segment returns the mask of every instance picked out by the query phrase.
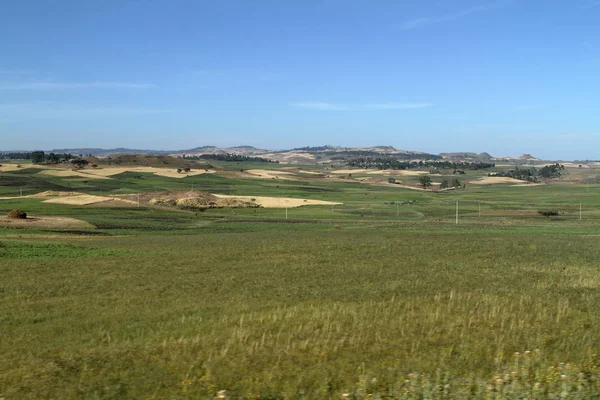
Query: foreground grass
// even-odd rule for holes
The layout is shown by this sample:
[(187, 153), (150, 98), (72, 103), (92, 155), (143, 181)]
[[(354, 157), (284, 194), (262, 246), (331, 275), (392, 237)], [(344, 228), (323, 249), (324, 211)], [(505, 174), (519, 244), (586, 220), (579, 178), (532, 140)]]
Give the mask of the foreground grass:
[(45, 243), (7, 240), (0, 269), (0, 396), (7, 398), (138, 398), (143, 399), (214, 398), (221, 389), (231, 398), (512, 398), (589, 398), (598, 397), (598, 345), (600, 338), (599, 289), (599, 237), (591, 235), (557, 234), (547, 231), (499, 231), (451, 228), (440, 230), (421, 225), (420, 230), (403, 231), (398, 227), (381, 230), (304, 231), (289, 227), (275, 231), (219, 233), (179, 236), (90, 237)]

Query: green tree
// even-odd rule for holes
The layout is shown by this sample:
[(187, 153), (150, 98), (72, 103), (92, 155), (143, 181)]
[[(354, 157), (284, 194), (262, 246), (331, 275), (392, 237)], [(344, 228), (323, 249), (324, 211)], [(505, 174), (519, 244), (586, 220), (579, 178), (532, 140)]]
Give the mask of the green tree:
[(88, 163), (88, 161), (83, 159), (75, 159), (70, 162), (75, 166), (75, 167), (80, 169), (85, 167)]
[(448, 188), (448, 181), (449, 180), (445, 179), (440, 183), (440, 189), (444, 189)]
[(52, 164), (58, 164), (60, 161), (60, 156), (52, 152), (46, 156), (46, 162)]
[(460, 188), (462, 186), (459, 180), (457, 179), (453, 179), (452, 184), (452, 186), (456, 188)]
[(42, 151), (35, 151), (31, 153), (31, 159), (33, 164), (41, 164), (45, 162), (45, 153)]
[(419, 179), (420, 184), (426, 191), (427, 187), (428, 187), (432, 185), (430, 176), (428, 175), (421, 175)]

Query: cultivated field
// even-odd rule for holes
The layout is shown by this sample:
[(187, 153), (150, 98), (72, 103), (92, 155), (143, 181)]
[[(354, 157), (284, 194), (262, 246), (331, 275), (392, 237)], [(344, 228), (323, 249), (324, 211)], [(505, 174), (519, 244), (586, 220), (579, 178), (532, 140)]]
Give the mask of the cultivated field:
[[(183, 176), (125, 168), (107, 179), (72, 180), (73, 175), (47, 173), (43, 166), (4, 166), (0, 173), (0, 216), (18, 207), (32, 218), (17, 222), (0, 219), (0, 398), (11, 399), (342, 399), (584, 399), (600, 397), (600, 268), (600, 186), (577, 183), (584, 173), (574, 168), (564, 181), (525, 186), (486, 179), (488, 171), (468, 171), (466, 188), (444, 191), (416, 190), (420, 173), (397, 173), (402, 185), (387, 183), (388, 175), (319, 167), (215, 162), (213, 172)], [(191, 190), (257, 202), (277, 199), (274, 207), (177, 208), (151, 204), (150, 199), (163, 193), (195, 193)], [(298, 199), (299, 205), (276, 207), (287, 199)], [(550, 210), (559, 214), (548, 218), (538, 212)], [(73, 192), (74, 196), (54, 196), (55, 192)]]

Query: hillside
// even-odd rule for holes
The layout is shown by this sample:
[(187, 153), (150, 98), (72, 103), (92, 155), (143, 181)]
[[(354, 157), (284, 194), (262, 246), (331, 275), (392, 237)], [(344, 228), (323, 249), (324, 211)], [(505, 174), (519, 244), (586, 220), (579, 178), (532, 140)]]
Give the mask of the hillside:
[[(289, 164), (309, 164), (334, 163), (345, 160), (351, 157), (392, 157), (396, 156), (400, 159), (407, 160), (429, 160), (442, 159), (452, 161), (492, 161), (524, 162), (543, 161), (527, 153), (517, 157), (495, 157), (487, 152), (445, 152), (436, 154), (413, 150), (398, 149), (392, 146), (347, 147), (326, 145), (322, 146), (309, 146), (290, 149), (284, 149), (274, 150), (258, 148), (248, 145), (228, 147), (220, 147), (207, 145), (189, 149), (177, 150), (158, 150), (119, 148), (104, 149), (100, 148), (71, 148), (47, 150), (46, 153), (64, 153), (102, 158), (117, 154), (126, 155), (132, 154), (179, 157), (196, 157), (204, 155), (239, 155), (251, 157), (258, 157)], [(0, 151), (0, 154), (7, 154), (12, 152)]]

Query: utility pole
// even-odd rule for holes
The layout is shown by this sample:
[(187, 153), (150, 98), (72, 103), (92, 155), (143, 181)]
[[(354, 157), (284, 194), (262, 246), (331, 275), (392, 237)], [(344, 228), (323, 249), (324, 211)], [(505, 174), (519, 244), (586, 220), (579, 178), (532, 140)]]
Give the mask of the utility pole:
[(456, 218), (455, 222), (457, 226), (458, 225), (459, 211), (459, 203), (457, 199), (456, 204)]

